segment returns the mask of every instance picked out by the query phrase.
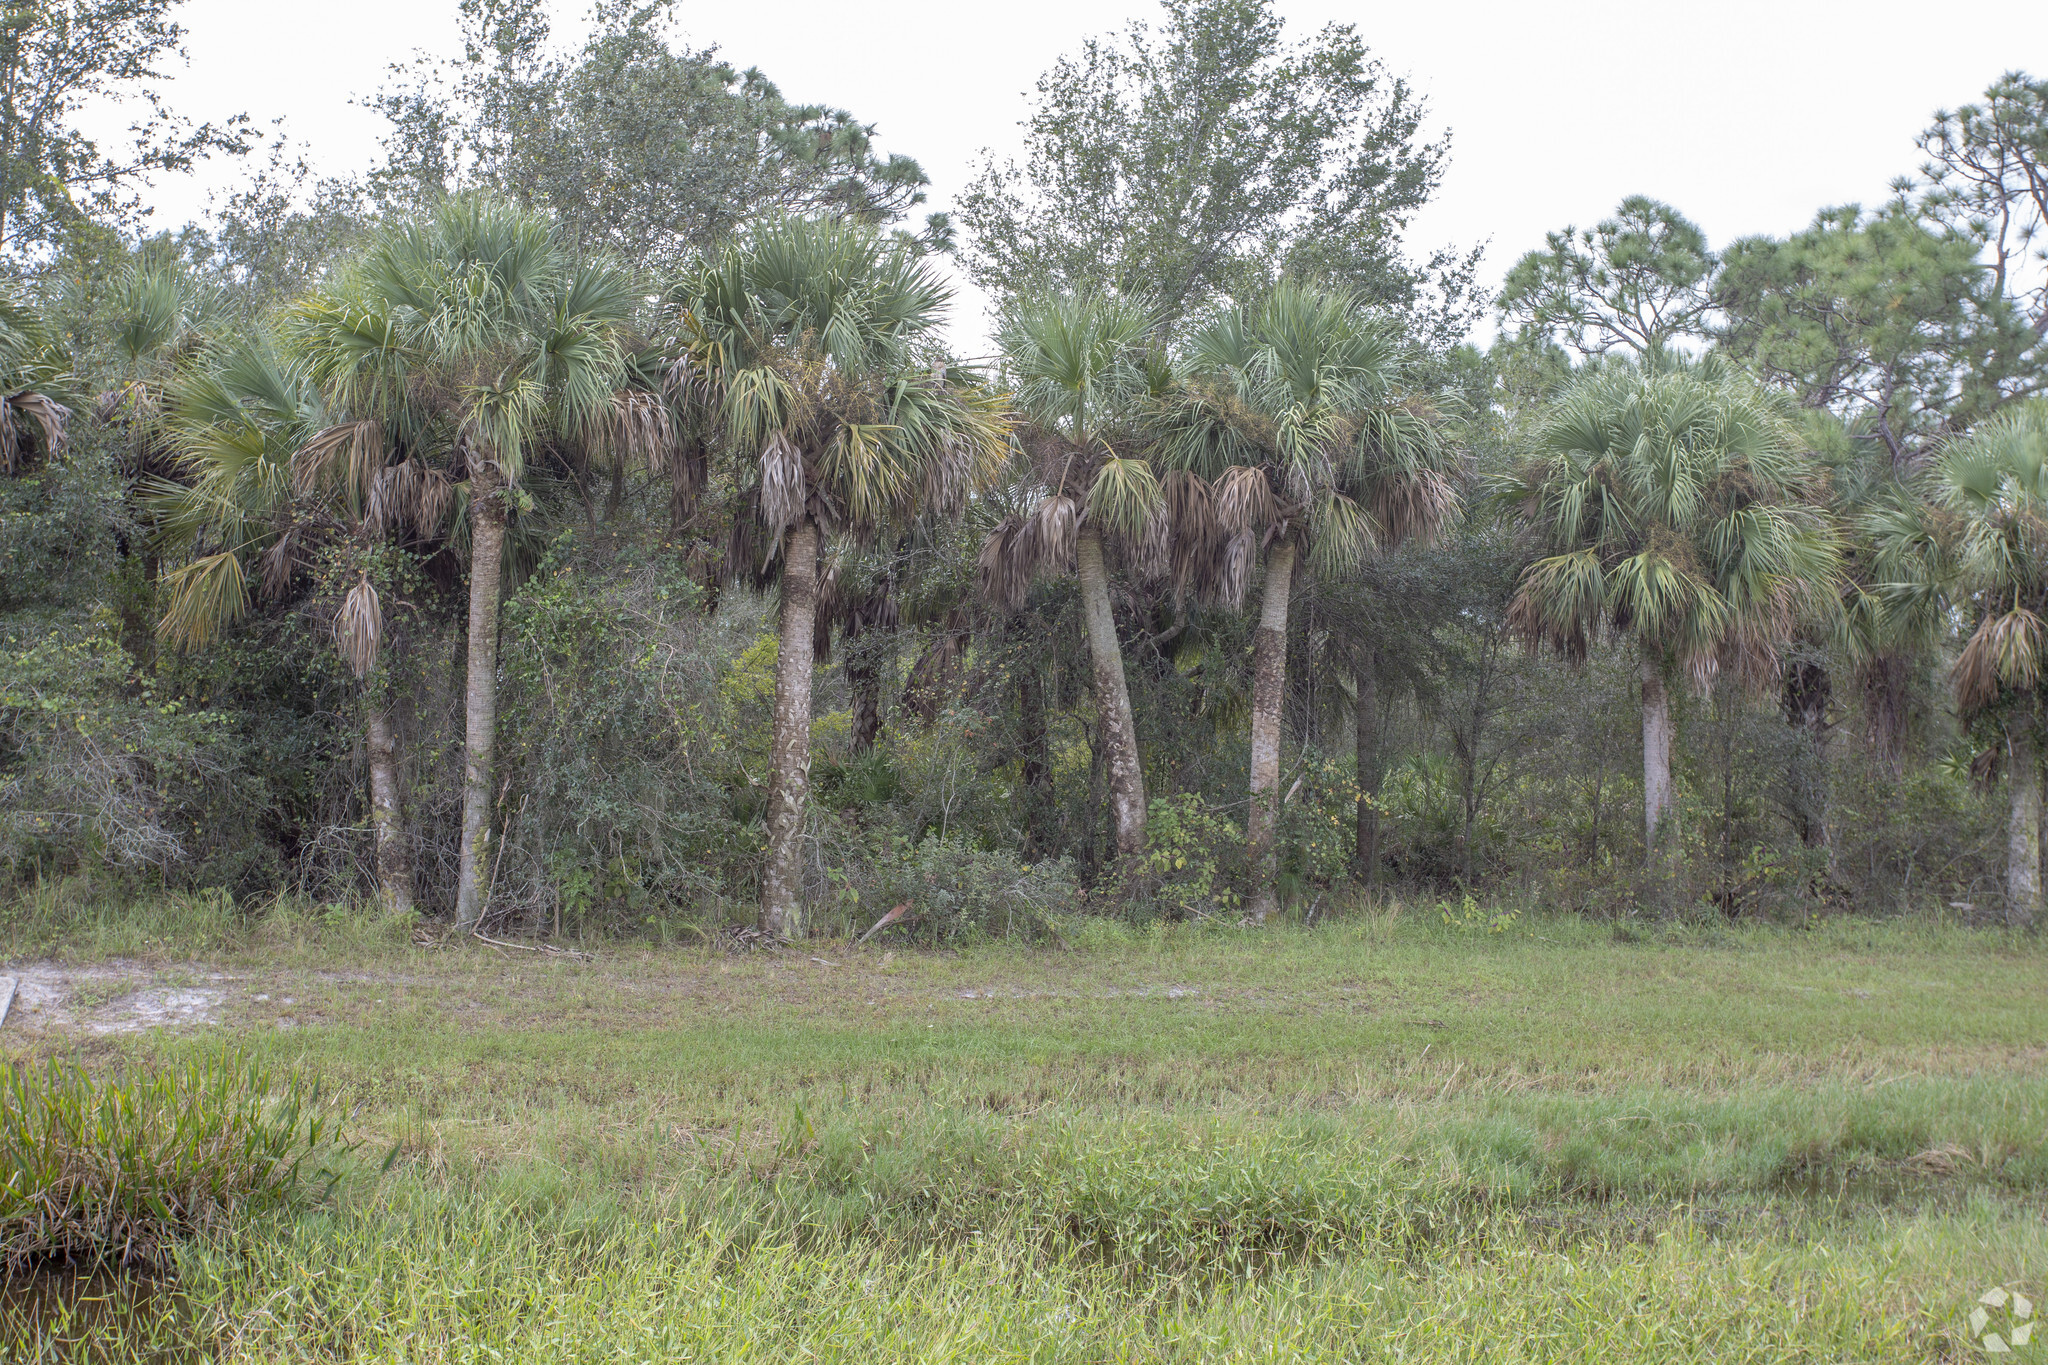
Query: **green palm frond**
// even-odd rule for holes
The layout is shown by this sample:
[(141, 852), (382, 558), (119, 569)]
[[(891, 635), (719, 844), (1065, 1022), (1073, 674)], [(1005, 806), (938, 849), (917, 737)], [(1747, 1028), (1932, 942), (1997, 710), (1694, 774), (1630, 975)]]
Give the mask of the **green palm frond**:
[(1101, 461), (1088, 488), (1085, 505), (1089, 517), (1117, 535), (1136, 541), (1144, 536), (1165, 509), (1160, 484), (1147, 462), (1137, 458), (1121, 458), (1110, 456)]
[(831, 531), (865, 535), (885, 525), (906, 524), (926, 510), (957, 516), (1008, 456), (1008, 410), (969, 377), (950, 379), (934, 338), (950, 293), (928, 264), (870, 229), (838, 220), (775, 219), (706, 259), (667, 292), (663, 303), (675, 357), (665, 368), (664, 389), (685, 420), (719, 432), (731, 457), (761, 469), (752, 494), (761, 522), (775, 539), (808, 514)]
[[(1306, 539), (1312, 562), (1334, 568), (1353, 565), (1373, 548), (1436, 534), (1456, 512), (1457, 500), (1447, 473), (1452, 455), (1436, 413), (1402, 394), (1406, 357), (1395, 333), (1348, 295), (1284, 281), (1255, 306), (1224, 311), (1199, 328), (1190, 345), (1186, 374), (1150, 407), (1159, 467), (1213, 482), (1220, 531), (1210, 553), (1220, 557), (1241, 556), (1240, 534), (1274, 515), (1289, 517), (1288, 531)], [(1234, 586), (1241, 573), (1218, 559), (1211, 581)], [(1265, 492), (1259, 498), (1236, 470), (1256, 471)], [(1326, 533), (1336, 538), (1326, 547), (1316, 543)]]
[(1745, 378), (1721, 367), (1670, 363), (1642, 369), (1615, 363), (1587, 375), (1570, 387), (1536, 426), (1525, 468), (1498, 491), (1553, 551), (1522, 574), (1509, 623), (1525, 640), (1579, 656), (1601, 628), (1632, 634), (1703, 687), (1725, 668), (1760, 686), (1776, 675), (1778, 652), (1803, 621), (1825, 627), (1840, 616), (1845, 588), (1839, 539), (1813, 501), (1816, 492), (1793, 418)]
[(156, 631), (159, 640), (172, 649), (200, 649), (214, 642), (228, 626), (246, 614), (250, 604), (247, 579), (237, 547), (197, 558), (164, 574), (163, 586), (168, 603)]

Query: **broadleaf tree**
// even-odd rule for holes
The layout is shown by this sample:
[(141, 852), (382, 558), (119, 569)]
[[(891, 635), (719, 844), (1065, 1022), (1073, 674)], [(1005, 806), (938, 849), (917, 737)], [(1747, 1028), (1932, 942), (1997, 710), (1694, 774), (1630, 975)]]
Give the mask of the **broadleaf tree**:
[(1470, 321), (1477, 254), (1445, 249), (1418, 263), (1406, 254), (1402, 233), (1439, 185), (1448, 159), (1448, 135), (1425, 141), (1426, 105), (1405, 80), (1390, 75), (1350, 25), (1330, 24), (1306, 39), (1290, 40), (1273, 0), (1165, 0), (1157, 28), (1136, 22), (1117, 36), (1091, 39), (1041, 76), (1024, 134), (1023, 164), (989, 158), (958, 202), (966, 270), (978, 285), (997, 298), (1098, 289), (1151, 300), (1168, 332), (1228, 297), (1249, 297), (1284, 273), (1326, 280), (1374, 303), (1409, 311), (1415, 333), (1434, 344), (1458, 339)]

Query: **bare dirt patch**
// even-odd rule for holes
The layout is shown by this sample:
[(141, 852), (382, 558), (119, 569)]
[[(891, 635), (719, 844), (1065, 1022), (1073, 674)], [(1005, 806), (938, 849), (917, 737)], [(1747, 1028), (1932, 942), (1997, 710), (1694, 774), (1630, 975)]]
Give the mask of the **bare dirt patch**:
[(45, 963), (14, 968), (0, 975), (13, 977), (19, 985), (5, 1023), (6, 1030), (33, 1034), (78, 1033), (99, 1036), (139, 1033), (156, 1027), (185, 1028), (215, 1024), (233, 978), (221, 973), (174, 975), (122, 963), (73, 967)]

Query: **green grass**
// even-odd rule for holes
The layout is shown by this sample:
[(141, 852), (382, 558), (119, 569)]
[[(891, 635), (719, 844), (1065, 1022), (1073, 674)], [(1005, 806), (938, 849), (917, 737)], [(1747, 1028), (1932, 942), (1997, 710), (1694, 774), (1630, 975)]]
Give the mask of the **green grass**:
[(99, 1077), (66, 1062), (0, 1066), (0, 1262), (18, 1271), (52, 1260), (97, 1267), (109, 1264), (158, 1270), (169, 1267), (180, 1238), (227, 1230), (239, 1221), (298, 1201), (308, 1165), (337, 1156), (333, 1117), (314, 1088), (294, 1074), (278, 1076), (228, 1055), (221, 1055)]
[[(258, 1058), (318, 1075), (351, 1109), (364, 1154), (320, 1210), (254, 1222), (185, 1250), (175, 1307), (136, 1314), (100, 1359), (140, 1358), (143, 1340), (175, 1336), (227, 1360), (1941, 1360), (1965, 1352), (1963, 1313), (1997, 1282), (2039, 1291), (2048, 1266), (2048, 953), (2036, 940), (1911, 923), (1647, 932), (1536, 918), (1498, 934), (1459, 932), (1426, 912), (1252, 931), (1091, 927), (1069, 952), (992, 947), (938, 956), (827, 944), (772, 960), (620, 945), (588, 963), (473, 947), (416, 949), (387, 927), (310, 916), (221, 923), (205, 963), (238, 979), (219, 1028)], [(92, 1066), (180, 1059), (221, 1040), (160, 1035), (86, 1041), (45, 1036), (29, 1052), (82, 1051)], [(116, 917), (72, 929), (55, 913), (27, 918), (14, 953), (83, 958), (121, 936)], [(131, 936), (122, 950), (177, 980), (197, 964)]]

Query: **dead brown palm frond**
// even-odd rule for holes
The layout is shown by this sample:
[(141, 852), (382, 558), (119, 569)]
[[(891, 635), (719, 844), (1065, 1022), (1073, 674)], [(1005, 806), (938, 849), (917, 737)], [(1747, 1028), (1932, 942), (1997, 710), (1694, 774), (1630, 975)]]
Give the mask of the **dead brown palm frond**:
[(1161, 514), (1148, 519), (1135, 537), (1122, 537), (1132, 567), (1141, 583), (1151, 585), (1166, 581), (1172, 573), (1169, 520)]
[(1780, 579), (1762, 600), (1752, 603), (1748, 610), (1736, 613), (1718, 646), (1718, 669), (1735, 677), (1749, 690), (1759, 694), (1782, 685), (1781, 646), (1794, 635), (1805, 604), (1798, 597), (1796, 584)]
[(379, 597), (365, 572), (350, 590), (334, 620), (333, 629), (337, 645), (355, 677), (360, 681), (375, 670), (380, 652), (383, 622)]
[(360, 509), (368, 500), (374, 475), (384, 466), (385, 448), (381, 424), (372, 418), (340, 423), (318, 433), (304, 443), (293, 457), (294, 489), (304, 495), (326, 487), (337, 487), (349, 502)]
[(1069, 572), (1074, 567), (1081, 508), (1078, 499), (1068, 495), (1052, 494), (1041, 500), (1032, 518), (1031, 534), (1036, 568), (1059, 573)]
[(924, 472), (923, 507), (949, 521), (964, 513), (976, 473), (977, 453), (972, 443), (954, 434), (942, 439), (933, 458), (926, 462)]
[(905, 705), (927, 725), (933, 722), (954, 691), (960, 664), (966, 653), (971, 624), (965, 612), (956, 608), (936, 627), (932, 641), (913, 665), (906, 679), (903, 695)]
[(675, 435), (668, 408), (660, 395), (645, 390), (623, 389), (614, 392), (606, 430), (606, 439), (614, 457), (659, 473), (675, 455)]
[(1254, 467), (1236, 466), (1224, 471), (1213, 487), (1213, 504), (1216, 523), (1223, 533), (1234, 538), (1245, 533), (1262, 534), (1275, 518), (1275, 503), (1270, 484), (1262, 471)]
[(299, 569), (300, 530), (295, 526), (286, 529), (277, 539), (258, 556), (262, 595), (268, 600), (274, 602), (282, 601), (288, 596), (291, 584)]
[(25, 415), (39, 431), (44, 454), (53, 457), (62, 454), (67, 444), (66, 409), (45, 394), (28, 389), (3, 400), (6, 411), (0, 423), (6, 430), (0, 435), (5, 447), (0, 453), (0, 460), (10, 472), (15, 467), (18, 444), (15, 433), (15, 414)]
[(404, 499), (403, 485), (406, 481), (411, 469), (410, 461), (405, 461), (395, 465), (388, 465), (376, 471), (371, 478), (364, 520), (366, 529), (374, 535), (396, 527), (401, 519), (399, 507)]
[(760, 457), (761, 478), (759, 500), (762, 521), (773, 539), (778, 543), (782, 534), (798, 524), (804, 514), (807, 496), (803, 456), (795, 443), (785, 434), (779, 431), (772, 434), (764, 445)]
[(813, 645), (814, 665), (820, 667), (830, 665), (832, 631), (840, 623), (847, 604), (841, 589), (841, 572), (847, 547), (840, 545), (821, 555), (815, 588), (815, 602), (813, 614)]
[(456, 501), (456, 486), (440, 469), (420, 466), (414, 461), (414, 472), (405, 509), (415, 533), (423, 539), (432, 540), (439, 539)]
[(1183, 600), (1191, 589), (1203, 597), (1211, 591), (1224, 538), (1215, 518), (1213, 494), (1209, 484), (1189, 470), (1174, 470), (1161, 482), (1169, 535), (1169, 570), (1176, 601)]
[(1022, 608), (1038, 566), (1036, 520), (1011, 515), (985, 537), (977, 557), (977, 590), (980, 597), (1004, 612), (1014, 612)]
[(1211, 590), (1214, 600), (1234, 610), (1242, 607), (1248, 586), (1251, 566), (1257, 547), (1257, 535), (1247, 528), (1231, 535), (1220, 554)]
[(1974, 786), (1979, 794), (1987, 794), (1996, 786), (2006, 767), (2007, 747), (2005, 740), (2001, 738), (1996, 742), (1989, 744), (1973, 756), (1969, 765), (1969, 772)]
[(1510, 602), (1506, 616), (1506, 625), (1510, 637), (1522, 641), (1530, 651), (1549, 650), (1574, 665), (1583, 663), (1588, 656), (1591, 640), (1586, 622), (1577, 618), (1549, 619), (1544, 613), (1540, 600), (1529, 592), (1518, 592)]
[(1995, 702), (2003, 688), (2029, 692), (2040, 683), (2043, 619), (2027, 608), (2016, 607), (2009, 611), (1989, 616), (1981, 621), (1955, 663), (1953, 678), (1958, 704), (1966, 718), (1976, 716)]
[(1384, 543), (1396, 544), (1413, 539), (1425, 544), (1434, 543), (1455, 516), (1458, 505), (1458, 495), (1450, 480), (1436, 470), (1419, 470), (1405, 477), (1375, 480), (1370, 491), (1370, 514)]

